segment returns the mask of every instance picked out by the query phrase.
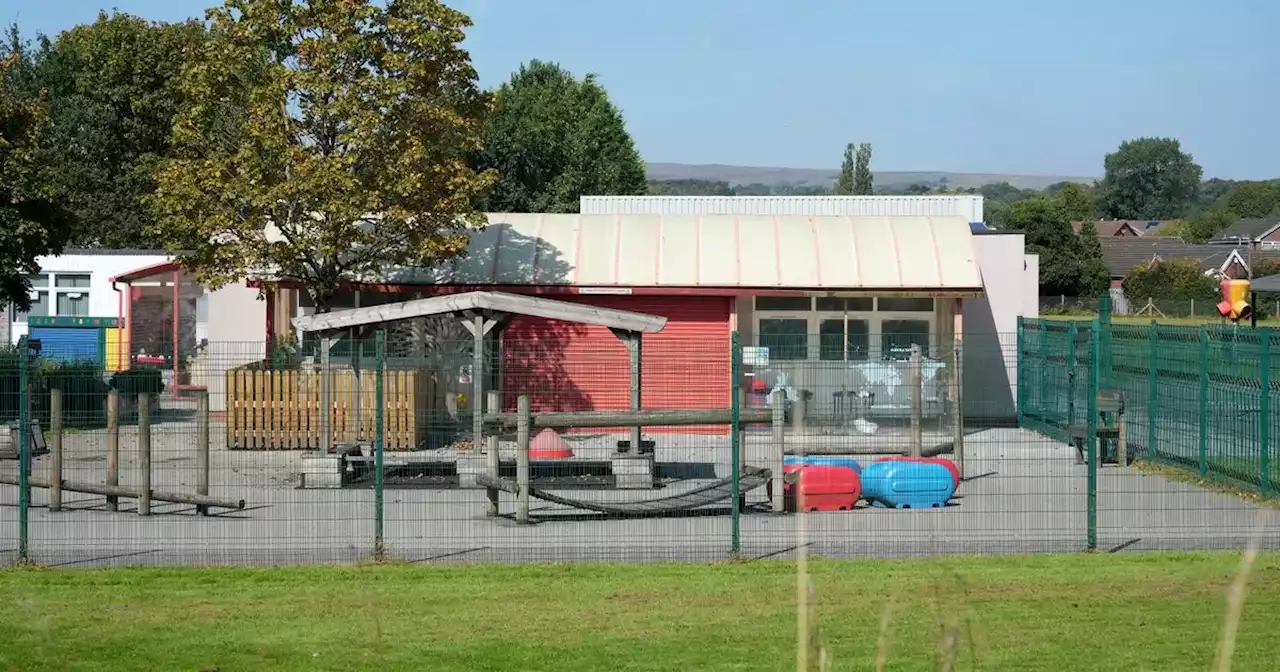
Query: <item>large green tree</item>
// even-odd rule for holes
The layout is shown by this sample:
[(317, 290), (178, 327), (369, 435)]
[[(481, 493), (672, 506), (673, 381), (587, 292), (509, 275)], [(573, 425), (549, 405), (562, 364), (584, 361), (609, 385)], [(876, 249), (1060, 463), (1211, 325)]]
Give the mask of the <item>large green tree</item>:
[(1118, 149), (1104, 157), (1105, 175), (1099, 186), (1100, 205), (1105, 216), (1120, 219), (1170, 219), (1183, 216), (1197, 203), (1203, 170), (1188, 153), (1183, 152), (1179, 141), (1172, 138), (1147, 137), (1123, 142)]
[(1280, 186), (1269, 182), (1241, 182), (1232, 187), (1226, 196), (1226, 209), (1242, 218), (1263, 218), (1273, 214), (1280, 206)]
[(855, 155), (856, 147), (854, 143), (848, 143), (844, 150), (841, 169), (835, 185), (835, 194), (840, 195), (854, 195), (856, 187), (856, 180), (855, 176), (856, 164)]
[(625, 127), (622, 115), (593, 74), (580, 79), (556, 64), (534, 60), (522, 66), (494, 92), (496, 108), (484, 124), (483, 147), (472, 158), (478, 170), (497, 170), (497, 182), (482, 203), (487, 211), (578, 213), (581, 195), (642, 195), (648, 192), (643, 161)]
[(461, 44), (471, 19), (435, 0), (311, 0), (305, 4), (272, 0), (227, 0), (226, 6), (208, 11), (211, 37), (188, 62), (177, 83), (186, 104), (176, 117), (174, 131), (175, 157), (164, 161), (157, 175), (157, 189), (148, 202), (157, 224), (152, 231), (205, 283), (215, 287), (242, 279), (246, 273), (262, 272), (302, 283), (321, 312), (344, 283), (401, 264), (429, 265), (465, 251), (469, 230), (483, 225), (485, 219), (471, 207), (492, 183), (492, 175), (475, 171), (464, 159), (478, 147), (482, 122), (490, 103)]
[(1092, 193), (1083, 185), (1071, 181), (1060, 185), (1052, 185), (1056, 188), (1052, 197), (1062, 209), (1069, 221), (1091, 222), (1096, 219), (1097, 213)]
[(48, 116), (44, 101), (26, 96), (16, 85), (18, 64), (22, 55), (11, 52), (0, 58), (0, 306), (12, 304), (23, 310), (30, 309), (30, 287), (28, 276), (39, 271), (38, 257), (60, 253), (72, 230), (73, 216), (63, 207), (56, 177), (56, 167), (40, 146), (40, 135), (47, 127)]
[(1106, 289), (1109, 279), (1105, 267), (1101, 262), (1101, 250), (1095, 229), (1092, 233), (1092, 244), (1087, 246), (1082, 241), (1085, 231), (1078, 235), (1071, 226), (1071, 221), (1059, 203), (1049, 197), (1037, 197), (1013, 203), (1005, 212), (1005, 226), (1023, 231), (1028, 252), (1039, 255), (1041, 292), (1048, 295), (1095, 296)]
[(24, 52), (22, 87), (28, 95), (46, 94), (51, 116), (41, 142), (58, 166), (56, 173), (68, 207), (75, 213), (78, 223), (72, 244), (89, 247), (159, 247), (161, 241), (146, 232), (153, 222), (141, 200), (155, 188), (153, 173), (157, 162), (170, 154), (170, 129), (180, 101), (175, 81), (188, 52), (199, 48), (208, 34), (199, 20), (171, 24), (150, 22), (127, 14), (102, 12), (93, 23), (76, 26), (51, 39), (40, 37), (38, 48)]

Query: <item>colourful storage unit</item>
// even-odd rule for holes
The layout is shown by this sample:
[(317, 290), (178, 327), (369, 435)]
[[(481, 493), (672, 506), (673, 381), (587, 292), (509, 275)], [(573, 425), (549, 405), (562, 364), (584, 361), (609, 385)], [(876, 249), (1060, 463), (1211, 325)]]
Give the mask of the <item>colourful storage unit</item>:
[(957, 490), (961, 480), (961, 477), (958, 466), (952, 461), (948, 459), (940, 457), (921, 457), (899, 456), (886, 456), (875, 461), (910, 461), (926, 463), (935, 463), (944, 466), (951, 474)]
[[(791, 512), (797, 510), (799, 493), (803, 492), (804, 507), (806, 511), (826, 511), (853, 510), (861, 496), (861, 485), (858, 473), (851, 468), (841, 466), (794, 464), (784, 467), (784, 507)], [(767, 486), (768, 496), (772, 499), (772, 481)]]
[(880, 460), (867, 465), (861, 475), (862, 495), (872, 506), (891, 508), (927, 508), (944, 507), (955, 493), (955, 485), (951, 473), (944, 465), (931, 462), (896, 460)]
[(30, 316), (28, 320), (29, 338), (40, 342), (40, 357), (50, 361), (68, 362), (72, 361), (91, 362), (101, 365), (107, 364), (108, 332), (120, 331), (118, 318), (71, 317), (63, 316)]
[(853, 457), (837, 456), (819, 456), (815, 455), (803, 456), (792, 456), (784, 456), (784, 466), (798, 465), (801, 464), (817, 466), (833, 466), (850, 468), (859, 474), (862, 471), (861, 466)]

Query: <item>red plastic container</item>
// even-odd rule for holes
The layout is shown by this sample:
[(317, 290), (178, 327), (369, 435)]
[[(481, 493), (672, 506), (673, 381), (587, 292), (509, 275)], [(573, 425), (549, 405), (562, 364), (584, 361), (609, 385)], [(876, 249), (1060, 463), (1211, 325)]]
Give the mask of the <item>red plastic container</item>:
[[(822, 465), (793, 464), (784, 466), (784, 474), (799, 472), (799, 477), (796, 484), (784, 483), (784, 501), (786, 509), (792, 511), (797, 510), (797, 487), (803, 489), (805, 509), (809, 511), (824, 511), (853, 510), (861, 496), (861, 484), (859, 474), (850, 467)], [(772, 494), (772, 482), (769, 486), (770, 497)]]
[(955, 463), (948, 459), (940, 457), (920, 457), (900, 456), (890, 456), (879, 458), (874, 461), (910, 461), (941, 464), (951, 473), (954, 485), (958, 487), (961, 479), (959, 470)]

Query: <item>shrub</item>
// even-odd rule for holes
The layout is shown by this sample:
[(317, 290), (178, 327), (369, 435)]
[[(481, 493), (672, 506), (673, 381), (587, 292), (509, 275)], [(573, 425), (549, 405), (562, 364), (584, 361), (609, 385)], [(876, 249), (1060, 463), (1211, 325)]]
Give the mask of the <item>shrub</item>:
[[(43, 423), (48, 423), (50, 416), (50, 389), (62, 390), (64, 425), (71, 427), (100, 426), (105, 420), (105, 398), (108, 391), (100, 364), (90, 361), (57, 362), (37, 360), (31, 363), (28, 371), (33, 417)], [(15, 348), (0, 349), (0, 421), (12, 421), (18, 418), (23, 397), (20, 391), (20, 357)]]
[(155, 395), (164, 391), (164, 384), (161, 369), (154, 367), (136, 367), (127, 370), (118, 372), (112, 376), (110, 386), (120, 394), (127, 397), (136, 397), (143, 393)]

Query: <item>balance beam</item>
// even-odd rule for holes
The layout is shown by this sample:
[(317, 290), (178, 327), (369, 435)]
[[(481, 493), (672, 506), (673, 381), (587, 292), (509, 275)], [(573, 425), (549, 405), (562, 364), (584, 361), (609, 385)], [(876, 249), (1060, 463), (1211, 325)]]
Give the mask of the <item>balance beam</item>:
[[(225, 500), (203, 495), (150, 490), (150, 500), (193, 505), (199, 507), (213, 507), (237, 510), (244, 510), (245, 500)], [(138, 489), (115, 485), (108, 485), (62, 480), (61, 490), (112, 497), (139, 498), (141, 493)], [(32, 477), (27, 480), (30, 487), (51, 489), (52, 483), (46, 480)], [(18, 476), (0, 476), (0, 484), (19, 485)]]

